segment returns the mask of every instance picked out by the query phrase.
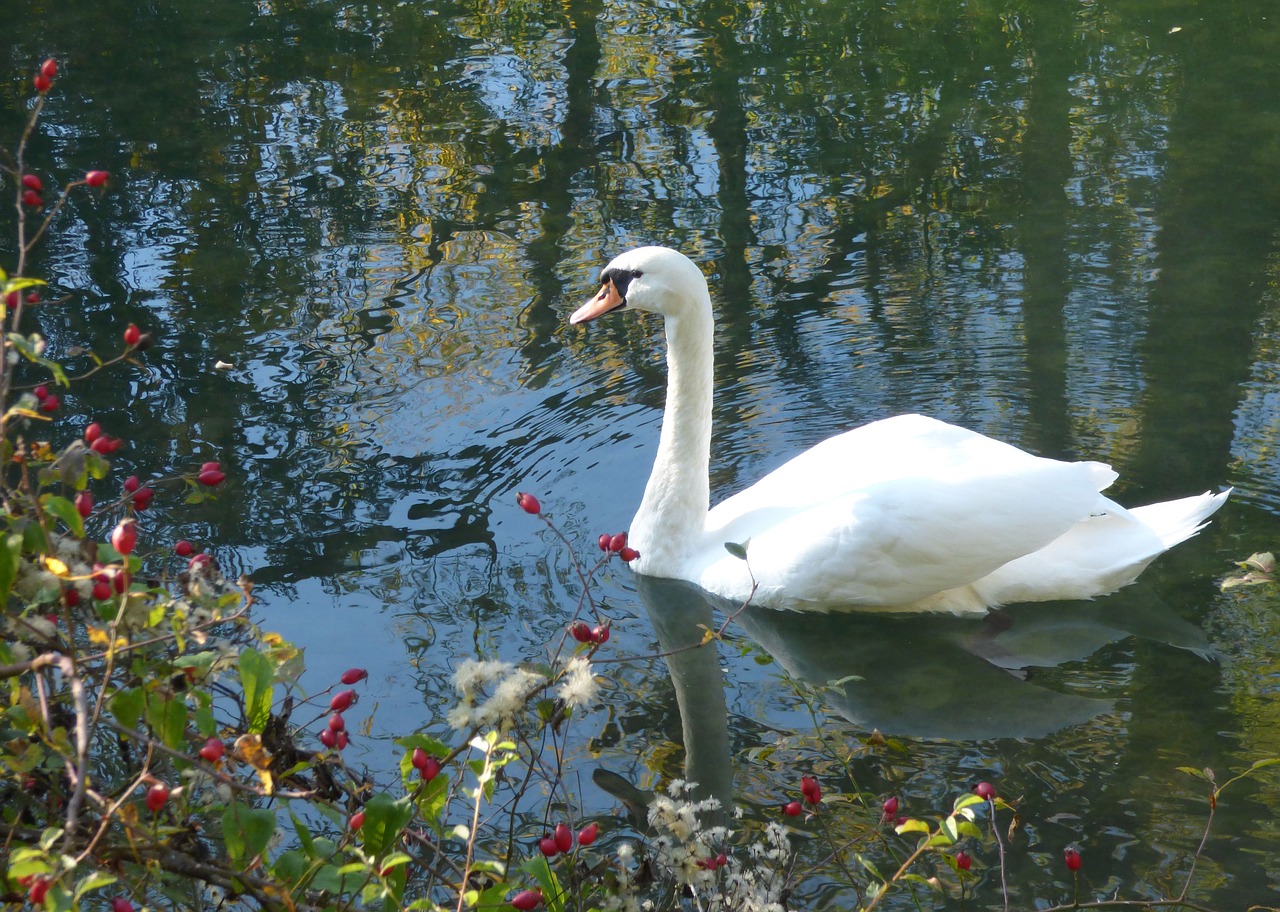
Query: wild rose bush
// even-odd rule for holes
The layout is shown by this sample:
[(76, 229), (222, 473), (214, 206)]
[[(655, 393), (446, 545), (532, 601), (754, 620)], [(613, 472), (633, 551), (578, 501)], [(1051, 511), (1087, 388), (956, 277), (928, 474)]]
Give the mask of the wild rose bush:
[[(157, 542), (148, 534), (147, 511), (157, 497), (199, 504), (230, 482), (216, 459), (169, 477), (120, 479), (111, 458), (126, 443), (90, 415), (67, 414), (64, 391), (106, 370), (127, 378), (152, 348), (145, 327), (125, 325), (113, 351), (61, 356), (27, 326), (34, 311), (59, 319), (42, 279), (26, 274), (30, 252), (53, 229), (70, 195), (110, 192), (110, 174), (95, 167), (51, 190), (26, 160), (27, 147), (60, 74), (57, 62), (47, 59), (33, 76), (29, 121), (14, 150), (0, 150), (13, 192), (16, 261), (0, 277), (0, 318), (5, 330), (0, 368), (0, 489), (5, 513), (0, 538), (0, 592), (5, 604), (0, 673), (8, 697), (0, 712), (0, 891), (5, 901), (54, 909), (168, 907), (230, 903), (274, 909), (636, 909), (783, 910), (806, 877), (840, 884), (870, 910), (901, 885), (910, 903), (970, 893), (978, 882), (975, 853), (1002, 867), (1006, 849), (1001, 833), (1013, 811), (987, 782), (961, 791), (950, 808), (928, 819), (899, 817), (899, 798), (829, 792), (810, 774), (779, 784), (776, 805), (746, 812), (694, 797), (691, 785), (676, 780), (624, 817), (585, 818), (569, 785), (579, 773), (564, 767), (570, 722), (598, 705), (596, 665), (611, 633), (591, 595), (595, 576), (609, 562), (636, 558), (623, 533), (600, 535), (598, 560), (588, 567), (571, 548), (582, 595), (573, 618), (536, 667), (483, 658), (460, 662), (452, 675), (457, 699), (443, 720), (455, 734), (449, 743), (414, 732), (394, 741), (403, 751), (398, 771), (357, 772), (342, 762), (365, 671), (352, 668), (321, 693), (303, 692), (301, 650), (254, 624), (252, 585), (223, 578), (214, 559), (186, 541)], [(563, 538), (534, 496), (521, 493), (516, 504)], [(1064, 849), (1063, 865), (1076, 878), (1084, 862), (1076, 847)], [(847, 769), (846, 752), (828, 744), (832, 764)], [(1223, 788), (1204, 771), (1213, 805)], [(1192, 905), (1180, 897), (1144, 905)]]

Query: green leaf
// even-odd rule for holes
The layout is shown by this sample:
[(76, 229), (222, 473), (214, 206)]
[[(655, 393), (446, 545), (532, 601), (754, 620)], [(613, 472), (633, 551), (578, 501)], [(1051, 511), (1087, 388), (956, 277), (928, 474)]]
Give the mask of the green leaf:
[(103, 872), (97, 871), (91, 873), (76, 884), (73, 898), (78, 902), (85, 893), (111, 885), (117, 882), (117, 877)]
[(145, 695), (141, 688), (135, 687), (118, 691), (110, 698), (110, 708), (117, 721), (123, 726), (131, 729), (135, 727), (142, 715), (145, 702)]
[(926, 833), (930, 832), (930, 827), (927, 822), (916, 819), (909, 819), (895, 827), (895, 832), (901, 835), (914, 832)]
[(238, 667), (244, 698), (246, 719), (250, 733), (261, 733), (265, 729), (270, 717), (270, 710), (273, 703), (274, 677), (274, 669), (270, 660), (252, 648), (244, 648), (239, 656)]
[(953, 807), (953, 812), (957, 812), (973, 805), (985, 805), (987, 800), (971, 792), (959, 796), (955, 801)]
[(19, 534), (7, 534), (0, 537), (0, 604), (7, 604), (10, 593), (19, 567), (23, 544), (23, 536)]
[(423, 788), (419, 795), (417, 804), (419, 815), (439, 833), (448, 799), (448, 788), (449, 776), (445, 773), (441, 773)]
[(952, 842), (958, 841), (959, 837), (958, 826), (955, 816), (950, 816), (943, 821), (943, 830)]
[(871, 861), (861, 854), (856, 854), (855, 859), (876, 879), (883, 882), (884, 878), (880, 873), (877, 867)]
[(306, 870), (307, 865), (306, 856), (299, 849), (290, 849), (283, 852), (276, 860), (272, 868), (275, 877), (290, 885), (295, 884)]
[(184, 745), (187, 720), (187, 709), (183, 700), (160, 695), (157, 691), (146, 695), (145, 714), (147, 723), (165, 745), (174, 749), (181, 749)]
[(290, 814), (293, 826), (304, 851), (309, 858), (316, 859), (320, 857), (317, 853), (312, 837), (306, 825), (291, 811)]
[(206, 738), (212, 737), (217, 733), (218, 727), (216, 720), (209, 706), (205, 705), (201, 705), (195, 710), (194, 720), (196, 728), (199, 734)]
[(83, 519), (79, 512), (71, 501), (63, 497), (49, 494), (45, 494), (40, 497), (40, 503), (45, 512), (61, 520), (77, 538), (83, 538), (85, 533)]
[(238, 866), (244, 866), (263, 853), (276, 831), (277, 823), (274, 811), (266, 808), (253, 808), (234, 802), (225, 811), (222, 818), (224, 841), (232, 863)]
[(323, 865), (316, 873), (310, 884), (312, 889), (334, 893), (340, 893), (342, 888), (342, 878), (336, 866), (330, 865)]
[(396, 800), (384, 793), (379, 793), (372, 796), (364, 805), (365, 821), (359, 832), (363, 846), (370, 855), (380, 856), (395, 844), (401, 832), (413, 816), (413, 808), (411, 800), (407, 797)]
[(531, 857), (521, 865), (520, 869), (534, 878), (540, 886), (548, 912), (562, 912), (565, 900), (565, 895), (558, 879), (550, 867), (546, 858), (540, 854)]
[(743, 561), (747, 561), (747, 545), (749, 545), (749, 538), (745, 543), (729, 542), (725, 542), (724, 545), (729, 554)]

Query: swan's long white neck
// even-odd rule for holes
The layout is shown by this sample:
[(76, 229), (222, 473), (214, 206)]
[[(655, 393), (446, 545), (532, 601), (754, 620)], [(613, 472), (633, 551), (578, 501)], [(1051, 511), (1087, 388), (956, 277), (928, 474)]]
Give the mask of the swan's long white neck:
[(713, 320), (709, 295), (704, 282), (699, 287), (683, 291), (693, 299), (675, 315), (666, 316), (668, 379), (665, 409), (655, 464), (629, 534), (630, 542), (642, 555), (632, 566), (639, 572), (655, 576), (680, 577), (685, 561), (702, 541), (709, 509), (709, 463), (713, 386)]

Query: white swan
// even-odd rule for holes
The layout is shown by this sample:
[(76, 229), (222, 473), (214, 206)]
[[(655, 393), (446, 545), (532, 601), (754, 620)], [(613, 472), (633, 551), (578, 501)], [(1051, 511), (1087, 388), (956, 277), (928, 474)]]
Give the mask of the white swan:
[[(666, 404), (654, 468), (628, 535), (640, 555), (631, 565), (641, 574), (688, 580), (723, 598), (745, 600), (756, 580), (755, 604), (800, 609), (851, 607), (979, 613), (1010, 602), (1091, 598), (1128, 585), (1160, 553), (1198, 532), (1231, 493), (1205, 494), (1128, 510), (1099, 494), (1118, 477), (1110, 467), (1096, 462), (1065, 462), (1038, 457), (977, 433), (919, 415), (887, 418), (832, 437), (787, 462), (747, 489), (709, 509), (709, 466), (713, 381), (713, 315), (707, 283), (698, 267), (678, 251), (644, 246), (616, 257), (601, 274), (601, 290), (569, 318), (576, 325), (621, 308), (659, 313), (665, 319), (669, 376)], [(729, 554), (725, 542), (747, 544), (747, 563)]]

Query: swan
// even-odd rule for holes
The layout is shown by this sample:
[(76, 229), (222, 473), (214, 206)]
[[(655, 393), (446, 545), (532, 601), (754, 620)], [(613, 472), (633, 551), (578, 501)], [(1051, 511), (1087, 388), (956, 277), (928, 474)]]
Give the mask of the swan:
[[(706, 278), (689, 257), (668, 248), (647, 245), (616, 256), (601, 273), (599, 292), (569, 317), (575, 326), (619, 310), (653, 312), (665, 318), (668, 388), (655, 464), (629, 531), (629, 544), (640, 553), (630, 566), (641, 575), (687, 580), (724, 599), (799, 610), (853, 608), (978, 614), (1012, 602), (1093, 598), (1130, 584), (1157, 555), (1197, 533), (1231, 493), (1229, 489), (1127, 510), (1101, 494), (1118, 476), (1108, 465), (1091, 461), (1068, 462), (1039, 457), (987, 436), (921, 415), (892, 416), (834, 436), (795, 457), (748, 488), (710, 508), (709, 473), (713, 385), (713, 313)], [(729, 552), (726, 542), (745, 546), (746, 560)]]

